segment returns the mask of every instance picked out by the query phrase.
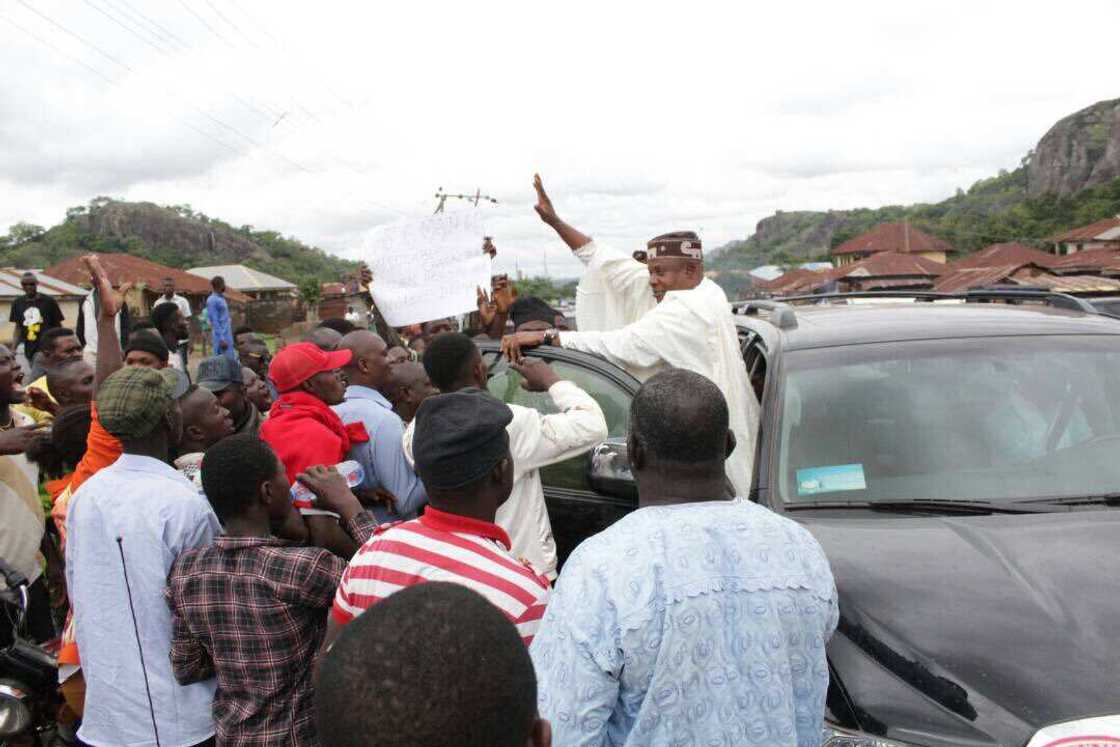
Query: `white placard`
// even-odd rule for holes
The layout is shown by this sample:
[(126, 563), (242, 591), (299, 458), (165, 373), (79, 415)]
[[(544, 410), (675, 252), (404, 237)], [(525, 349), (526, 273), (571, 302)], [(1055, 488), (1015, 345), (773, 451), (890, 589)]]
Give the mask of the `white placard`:
[(477, 288), (489, 289), (491, 281), (491, 258), (482, 251), (484, 231), (480, 212), (475, 209), (437, 214), (426, 218), (401, 221), (374, 229), (367, 239), (364, 254), (373, 275), (371, 291), (378, 308), (390, 326), (399, 327), (470, 312), (477, 309)]

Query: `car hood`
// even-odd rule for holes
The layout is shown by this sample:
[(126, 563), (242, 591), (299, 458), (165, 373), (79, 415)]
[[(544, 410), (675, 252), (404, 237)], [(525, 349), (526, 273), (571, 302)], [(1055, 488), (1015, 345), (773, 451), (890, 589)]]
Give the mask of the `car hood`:
[[(902, 733), (932, 733), (938, 718), (950, 718), (967, 727), (981, 745), (988, 736), (998, 743), (1022, 744), (1042, 725), (1120, 711), (1120, 510), (1108, 509), (1056, 513), (952, 517), (861, 513), (793, 515), (816, 535), (830, 560), (839, 592), (841, 623), (829, 654), (856, 712), (893, 727), (908, 717), (904, 707), (886, 713), (870, 692), (904, 686), (922, 709), (937, 711), (937, 718), (923, 716), (923, 725), (902, 725)], [(850, 688), (842, 660), (868, 660), (888, 683), (869, 684), (865, 671)], [(832, 657), (833, 648), (861, 652), (863, 656)]]

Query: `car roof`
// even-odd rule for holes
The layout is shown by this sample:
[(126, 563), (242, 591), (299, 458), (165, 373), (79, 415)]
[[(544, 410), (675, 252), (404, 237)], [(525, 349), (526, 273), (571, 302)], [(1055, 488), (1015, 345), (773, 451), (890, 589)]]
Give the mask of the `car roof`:
[(737, 316), (739, 326), (757, 331), (771, 348), (780, 336), (782, 348), (789, 350), (908, 340), (1036, 335), (1120, 335), (1120, 322), (1115, 318), (1056, 308), (1039, 304), (1013, 305), (1002, 303), (918, 303), (906, 302), (849, 305), (835, 304), (792, 307), (797, 319), (796, 327), (781, 329), (767, 321), (767, 317)]

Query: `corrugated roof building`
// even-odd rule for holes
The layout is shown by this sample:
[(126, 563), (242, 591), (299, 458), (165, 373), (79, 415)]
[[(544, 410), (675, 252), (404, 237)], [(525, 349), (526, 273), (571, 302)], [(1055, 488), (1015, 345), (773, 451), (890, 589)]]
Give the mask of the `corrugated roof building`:
[(1120, 215), (1113, 218), (1106, 219), (1052, 236), (1047, 240), (1054, 244), (1056, 255), (1069, 255), (1084, 251), (1100, 249), (1109, 249), (1120, 250)]
[[(161, 292), (164, 278), (170, 277), (175, 283), (177, 293), (187, 298), (190, 303), (193, 315), (200, 313), (211, 290), (209, 281), (182, 270), (157, 263), (138, 256), (122, 253), (96, 253), (113, 287), (118, 288), (125, 283), (132, 283), (133, 287), (126, 293), (126, 302), (138, 316), (147, 316)], [(71, 283), (89, 283), (89, 274), (80, 257), (72, 257), (48, 268), (43, 272)], [(250, 300), (247, 296), (230, 288), (224, 296), (231, 305), (244, 304)]]
[(879, 224), (869, 231), (847, 241), (832, 249), (831, 255), (838, 264), (842, 265), (863, 259), (879, 253), (890, 253), (920, 256), (943, 264), (947, 261), (948, 254), (955, 251), (949, 243), (922, 231), (905, 222)]
[(284, 279), (241, 265), (222, 265), (190, 268), (187, 272), (202, 278), (208, 281), (216, 276), (220, 276), (225, 280), (227, 287), (235, 289), (255, 299), (285, 295), (294, 296), (298, 294), (298, 286)]
[(1059, 260), (1053, 255), (1017, 242), (1009, 242), (990, 245), (949, 264), (950, 269), (991, 268), (999, 268), (1012, 265), (1019, 267), (1031, 264), (1041, 267), (1049, 267)]

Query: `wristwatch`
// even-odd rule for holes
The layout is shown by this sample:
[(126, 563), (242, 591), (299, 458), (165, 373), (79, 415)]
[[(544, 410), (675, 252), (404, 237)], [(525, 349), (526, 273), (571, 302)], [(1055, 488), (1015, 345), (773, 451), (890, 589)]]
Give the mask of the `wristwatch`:
[(549, 346), (554, 346), (559, 337), (559, 331), (554, 328), (548, 330), (545, 332), (543, 344)]

